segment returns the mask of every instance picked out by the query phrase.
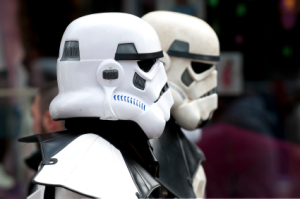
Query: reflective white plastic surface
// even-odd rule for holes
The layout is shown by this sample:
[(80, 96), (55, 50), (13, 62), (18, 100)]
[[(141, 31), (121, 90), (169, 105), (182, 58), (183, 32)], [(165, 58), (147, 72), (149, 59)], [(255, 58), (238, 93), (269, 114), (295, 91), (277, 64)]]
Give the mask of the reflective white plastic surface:
[[(61, 151), (51, 158), (55, 158), (59, 161), (53, 165), (46, 165), (41, 168), (34, 179), (38, 184), (54, 185), (66, 188), (70, 190), (74, 190), (78, 193), (92, 197), (101, 198), (137, 198), (136, 194), (138, 191), (132, 179), (125, 162), (119, 150), (98, 135), (92, 134), (83, 134), (72, 142)], [(62, 189), (57, 193), (68, 194), (66, 190)]]
[[(52, 102), (50, 106), (50, 114), (55, 119), (62, 119), (80, 117), (98, 117), (104, 120), (131, 120), (137, 122), (149, 138), (155, 138), (160, 136), (163, 131), (166, 122), (170, 116), (170, 109), (173, 103), (170, 89), (162, 96), (158, 102), (154, 103), (158, 98), (163, 87), (167, 81), (167, 77), (161, 62), (157, 61), (147, 73), (140, 69), (137, 63), (138, 60), (122, 61), (115, 61), (114, 58), (119, 44), (130, 43), (134, 44), (138, 53), (151, 53), (161, 51), (159, 39), (154, 29), (147, 23), (139, 18), (132, 15), (119, 13), (104, 13), (85, 16), (73, 21), (68, 27), (65, 32), (61, 42), (60, 51), (57, 66), (57, 73), (59, 89), (59, 94)], [(80, 61), (61, 61), (64, 45), (66, 41), (79, 41)], [(118, 70), (118, 79), (114, 80), (105, 80), (102, 76), (102, 71), (113, 69)], [(135, 73), (146, 80), (145, 89), (141, 90), (134, 86), (133, 79)]]
[[(203, 96), (217, 86), (217, 75), (216, 66), (217, 62), (211, 61), (206, 61), (186, 58), (171, 56), (166, 56), (161, 59), (165, 64), (168, 80), (174, 100), (174, 104), (171, 110), (172, 115), (179, 124), (182, 127), (188, 130), (193, 130), (198, 127), (201, 122), (208, 119), (209, 115), (217, 108), (217, 95)], [(166, 11), (156, 11), (147, 14), (141, 18), (150, 23), (156, 31), (160, 39), (163, 51), (167, 53), (170, 47), (175, 40), (186, 42), (189, 44), (189, 53), (214, 56), (219, 56), (220, 50), (218, 38), (215, 32), (207, 23), (200, 19), (189, 15)], [(200, 62), (213, 65), (211, 68), (198, 74), (192, 69), (191, 62)], [(181, 80), (182, 74), (187, 70), (193, 82), (187, 87)]]

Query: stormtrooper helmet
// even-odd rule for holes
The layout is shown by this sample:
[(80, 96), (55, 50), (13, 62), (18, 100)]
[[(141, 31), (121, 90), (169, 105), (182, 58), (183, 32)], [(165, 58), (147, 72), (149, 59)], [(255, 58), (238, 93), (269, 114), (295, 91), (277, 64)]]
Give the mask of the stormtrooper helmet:
[(57, 61), (57, 76), (59, 89), (59, 93), (50, 105), (50, 114), (54, 120), (61, 120), (71, 118), (97, 117), (103, 120), (130, 120), (136, 122), (146, 134), (149, 139), (159, 137), (163, 131), (166, 123), (170, 116), (170, 109), (173, 104), (172, 92), (168, 89), (167, 78), (163, 65), (159, 60), (163, 55), (159, 39), (154, 29), (147, 23), (141, 19), (130, 14), (114, 13), (104, 13), (102, 14), (95, 14), (82, 17), (72, 22), (65, 31), (60, 46), (59, 57)]
[(156, 11), (147, 14), (141, 18), (153, 26), (160, 39), (164, 55), (160, 60), (164, 63), (168, 78), (168, 83), (174, 99), (174, 104), (171, 110), (172, 115), (181, 127), (188, 130), (193, 130), (208, 121), (217, 107), (217, 95), (215, 91), (217, 84), (217, 77), (216, 64), (218, 63), (220, 54), (218, 37), (212, 28), (204, 21), (195, 17), (183, 14), (165, 11)]

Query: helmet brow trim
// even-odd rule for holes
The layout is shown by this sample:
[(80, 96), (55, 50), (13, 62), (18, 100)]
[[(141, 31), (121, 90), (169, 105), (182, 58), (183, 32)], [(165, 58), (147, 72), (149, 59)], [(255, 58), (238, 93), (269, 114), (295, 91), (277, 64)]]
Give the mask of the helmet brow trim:
[(173, 56), (187, 58), (200, 60), (207, 61), (213, 61), (217, 62), (220, 60), (220, 56), (215, 56), (199, 54), (189, 53), (189, 43), (183, 41), (175, 40), (172, 44), (167, 53), (169, 54), (167, 55)]
[(140, 60), (153, 59), (157, 59), (163, 57), (163, 53), (162, 51), (150, 53), (141, 53), (139, 54), (136, 49), (134, 44), (132, 43), (128, 43), (124, 44), (119, 44), (115, 55), (115, 60)]

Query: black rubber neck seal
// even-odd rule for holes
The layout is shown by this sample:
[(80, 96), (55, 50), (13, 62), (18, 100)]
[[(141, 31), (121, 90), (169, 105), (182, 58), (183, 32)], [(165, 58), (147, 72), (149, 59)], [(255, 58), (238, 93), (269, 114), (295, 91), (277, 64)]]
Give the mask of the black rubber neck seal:
[(74, 132), (83, 133), (90, 133), (92, 132), (97, 134), (109, 141), (112, 142), (115, 140), (129, 140), (136, 141), (134, 140), (140, 141), (144, 140), (146, 141), (149, 139), (141, 128), (136, 122), (125, 120), (112, 121), (106, 120), (101, 120), (98, 118), (69, 118), (71, 119), (66, 119), (65, 124), (66, 129), (67, 129)]

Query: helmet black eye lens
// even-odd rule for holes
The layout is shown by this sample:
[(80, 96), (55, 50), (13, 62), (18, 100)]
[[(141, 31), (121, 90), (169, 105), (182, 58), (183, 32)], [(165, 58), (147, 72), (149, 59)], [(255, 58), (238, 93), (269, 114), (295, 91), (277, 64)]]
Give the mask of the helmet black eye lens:
[(145, 72), (149, 72), (154, 64), (156, 63), (156, 59), (150, 59), (146, 60), (142, 60), (137, 62), (141, 70), (143, 70)]
[(196, 74), (200, 74), (206, 71), (207, 70), (209, 70), (213, 65), (214, 64), (210, 64), (199, 62), (191, 62), (191, 65), (193, 70)]

